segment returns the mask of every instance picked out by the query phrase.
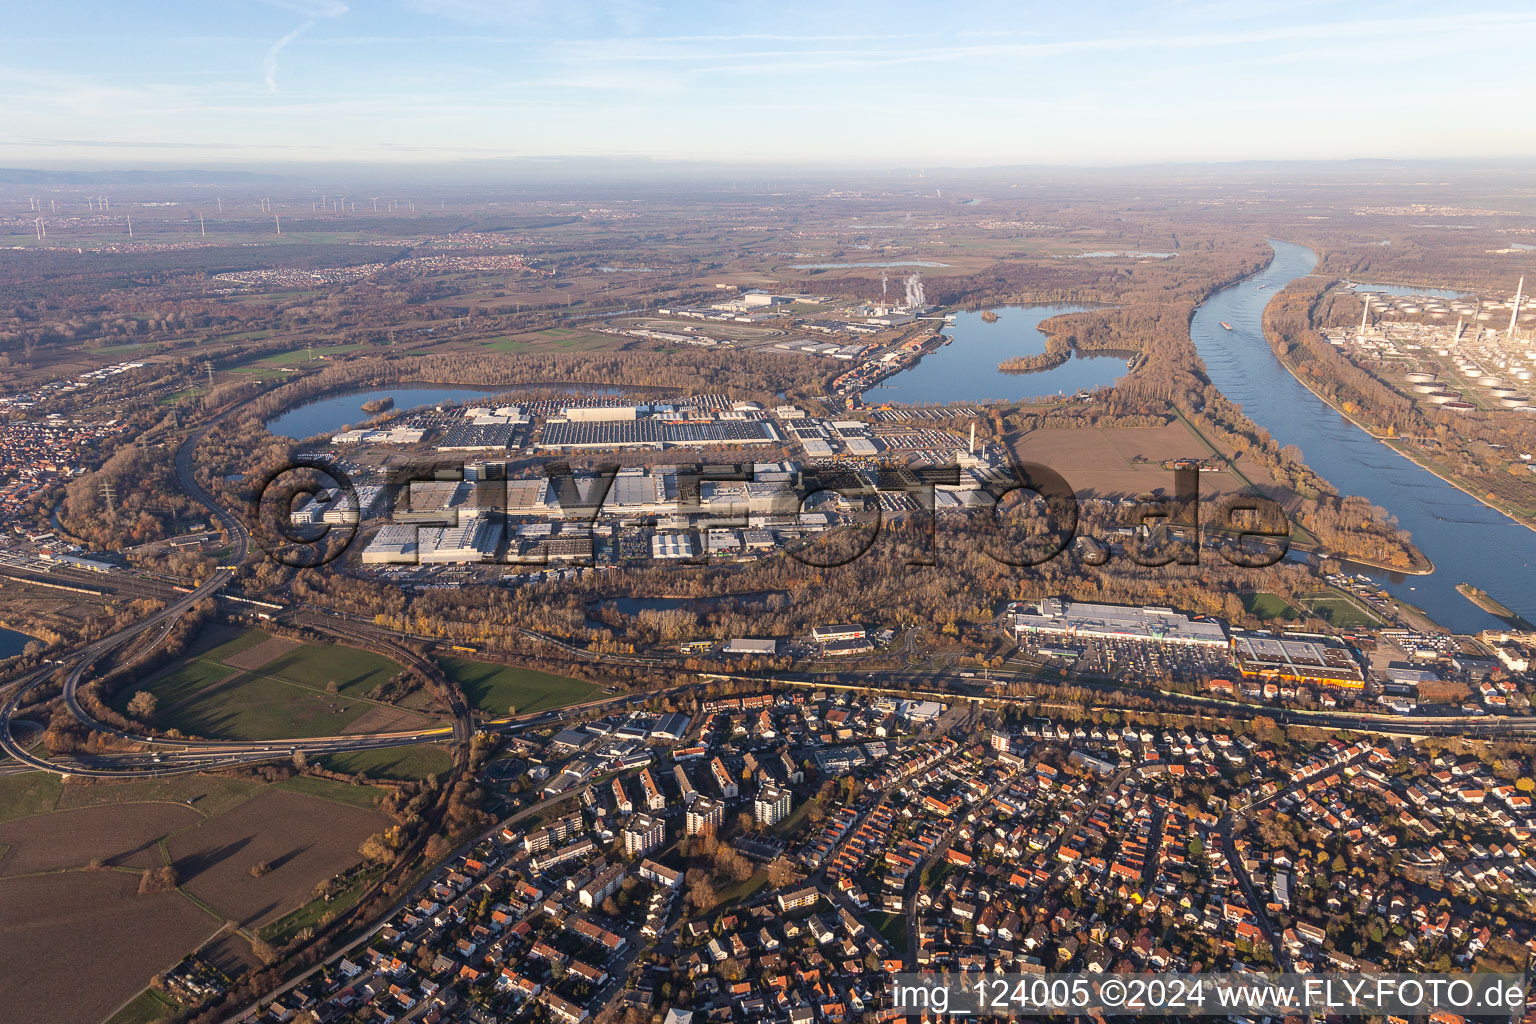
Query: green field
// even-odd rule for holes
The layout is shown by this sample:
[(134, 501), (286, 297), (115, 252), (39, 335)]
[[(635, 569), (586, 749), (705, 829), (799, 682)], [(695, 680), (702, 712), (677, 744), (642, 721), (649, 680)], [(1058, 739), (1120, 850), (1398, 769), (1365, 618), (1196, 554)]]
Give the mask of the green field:
[(308, 927), (318, 927), (327, 913), (338, 914), (352, 906), (371, 882), (379, 878), (382, 868), (360, 872), (350, 880), (328, 901), (317, 898), (260, 929), (258, 934), (263, 940), (280, 945), (289, 941), (302, 929)]
[[(370, 709), (370, 703), (360, 698), (398, 672), (399, 666), (380, 655), (342, 646), (298, 646), (257, 668), (246, 672), (223, 662), (269, 639), (264, 632), (253, 630), (240, 633), (220, 632), (196, 645), (188, 656), (142, 684), (125, 687), (114, 695), (113, 706), (122, 712), (136, 690), (147, 689), (160, 699), (153, 725), (163, 730), (176, 729), (185, 734), (219, 738), (273, 739), (337, 733)], [(331, 683), (337, 684), (337, 694), (327, 692)]]
[(51, 773), (39, 772), (30, 772), (16, 775), (0, 776), (0, 822), (47, 812), (54, 809), (63, 787), (61, 780)]
[(1279, 595), (1267, 592), (1259, 592), (1240, 595), (1245, 611), (1262, 619), (1278, 619), (1292, 620), (1299, 617), (1295, 609)]
[(237, 670), (210, 660), (199, 659), (179, 665), (153, 678), (144, 684), (127, 687), (117, 695), (122, 701), (114, 700), (114, 704), (126, 705), (128, 698), (139, 689), (148, 689), (156, 695), (163, 710), (174, 703), (191, 697), (198, 692), (223, 682), (236, 674)]
[(299, 775), (275, 784), (277, 788), (329, 800), (367, 810), (375, 809), (382, 792), (375, 787), (353, 785), (312, 775)]
[(816, 800), (805, 800), (787, 816), (775, 825), (773, 830), (776, 835), (785, 838), (798, 834), (809, 822), (809, 814), (816, 805)]
[(1380, 626), (1383, 620), (1373, 612), (1358, 604), (1351, 598), (1337, 591), (1304, 596), (1303, 601), (1310, 610), (1337, 628), (1354, 628)]
[(509, 706), (515, 706), (520, 714), (547, 710), (562, 707), (592, 699), (600, 692), (600, 687), (583, 681), (518, 667), (451, 657), (438, 660), (449, 677), (462, 688), (469, 700), (479, 709), (494, 716), (507, 715)]
[(568, 351), (586, 351), (618, 346), (623, 340), (619, 338), (573, 328), (550, 328), (530, 334), (499, 337), (488, 342), (483, 346), (494, 351), (513, 352), (527, 351), (538, 348), (555, 348)]
[(180, 1004), (168, 996), (151, 989), (147, 989), (125, 1005), (107, 1021), (107, 1024), (150, 1024), (171, 1018), (180, 1008)]
[(232, 810), (263, 791), (266, 787), (263, 782), (227, 776), (192, 774), (120, 781), (96, 780), (87, 783), (64, 786), (56, 805), (59, 810), (125, 803), (163, 802), (185, 804), (206, 815), (213, 816)]
[(748, 899), (769, 883), (765, 870), (757, 870), (746, 879), (723, 888), (717, 892), (717, 902), (713, 912), (722, 912), (732, 906)]
[(371, 778), (410, 780), (422, 779), (430, 775), (446, 775), (453, 765), (450, 756), (442, 746), (433, 744), (414, 745), (352, 752), (330, 755), (321, 760), (321, 766), (331, 771), (349, 774), (364, 772)]
[(908, 938), (905, 915), (882, 912), (876, 912), (869, 915), (869, 920), (874, 923), (875, 928), (896, 951), (905, 953), (908, 946)]
[[(367, 711), (369, 705), (266, 676), (244, 675), (228, 684), (209, 687), (174, 705), (162, 698), (161, 708), (154, 717), (154, 724), (162, 730), (179, 729), (183, 734), (214, 738), (273, 739), (336, 734)], [(146, 688), (159, 694), (158, 684), (152, 680)]]
[[(261, 356), (245, 361), (232, 368), (234, 372), (245, 373), (269, 371), (283, 365), (304, 363), (310, 359), (311, 350), (306, 346)], [(314, 357), (344, 354), (362, 348), (362, 343), (345, 344), (313, 347)]]
[(218, 624), (212, 624), (204, 627), (188, 648), (185, 657), (207, 657), (211, 660), (218, 661), (253, 647), (270, 636), (263, 631)]
[(336, 681), (342, 696), (363, 697), (376, 686), (386, 682), (400, 670), (400, 665), (380, 655), (340, 645), (326, 647), (306, 646), (297, 648), (263, 667), (261, 672), (287, 682), (324, 689), (329, 682)]

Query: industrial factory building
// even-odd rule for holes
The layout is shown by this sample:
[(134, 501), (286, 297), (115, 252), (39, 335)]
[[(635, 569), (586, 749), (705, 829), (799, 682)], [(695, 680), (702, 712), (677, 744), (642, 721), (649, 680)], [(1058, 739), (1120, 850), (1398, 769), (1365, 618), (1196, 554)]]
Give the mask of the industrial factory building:
[(494, 558), (501, 540), (502, 528), (499, 522), (477, 518), (452, 527), (436, 527), (406, 523), (385, 525), (373, 538), (361, 554), (362, 564), (434, 564), (484, 562)]
[(812, 627), (812, 637), (816, 642), (821, 643), (844, 641), (864, 640), (867, 632), (863, 626), (854, 624), (837, 624)]
[(653, 535), (651, 539), (652, 557), (658, 559), (684, 560), (695, 558), (696, 551), (691, 534), (685, 533), (665, 533)]
[(728, 641), (724, 649), (726, 653), (738, 654), (772, 656), (778, 653), (778, 641), (774, 639), (734, 638)]
[(1141, 641), (1155, 641), (1224, 648), (1228, 643), (1224, 624), (1214, 619), (1194, 618), (1166, 607), (1152, 606), (1141, 607), (1075, 602), (1063, 599), (1052, 598), (1041, 602), (1036, 610), (1016, 613), (1013, 626), (1018, 635)]
[(701, 419), (668, 412), (653, 414), (649, 407), (624, 406), (565, 409), (563, 417), (546, 421), (536, 446), (541, 449), (567, 451), (588, 449), (641, 448), (661, 449), (670, 446), (765, 445), (780, 443), (781, 439), (771, 423), (765, 419), (747, 418), (748, 412), (723, 413), (717, 418)]
[(1364, 687), (1364, 673), (1350, 650), (1331, 638), (1312, 635), (1294, 635), (1241, 634), (1232, 636), (1231, 647), (1236, 667), (1245, 678), (1328, 685), (1358, 690)]
[(442, 528), (419, 527), (417, 557), (421, 564), (479, 562), (492, 560), (500, 543), (502, 531), (502, 524), (485, 519), (476, 519), (462, 525)]

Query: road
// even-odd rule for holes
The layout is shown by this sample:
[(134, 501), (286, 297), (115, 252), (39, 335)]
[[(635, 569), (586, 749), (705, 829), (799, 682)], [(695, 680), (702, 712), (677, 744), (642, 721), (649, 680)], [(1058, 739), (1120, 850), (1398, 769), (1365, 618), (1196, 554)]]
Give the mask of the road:
[[(85, 645), (72, 656), (60, 697), (72, 716), (88, 729), (118, 742), (150, 748), (142, 751), (68, 755), (50, 758), (31, 753), (14, 734), (17, 713), (30, 692), (52, 681), (53, 670), (45, 667), (11, 684), (0, 710), (0, 747), (19, 765), (64, 775), (104, 778), (129, 776), (153, 777), (288, 758), (298, 753), (314, 756), (450, 739), (458, 752), (466, 751), (474, 729), (472, 711), (434, 662), (387, 634), (348, 624), (324, 623), (323, 628), (344, 641), (376, 649), (422, 674), (450, 698), (451, 727), (404, 732), (306, 737), (278, 741), (174, 740), (117, 729), (94, 718), (80, 702), (79, 688), (97, 662), (143, 637), (148, 642), (127, 664), (145, 656), (162, 642), (179, 619), (198, 602), (214, 597), (235, 577), (237, 567), (249, 553), (251, 538), (245, 523), (222, 507), (196, 479), (193, 463), (195, 450), (230, 409), (188, 435), (174, 454), (178, 485), (216, 519), (230, 542), (228, 562), (189, 592), (179, 594), (158, 611), (114, 633)], [(150, 589), (141, 582), (130, 586), (115, 576), (106, 581), (117, 589)]]
[(1283, 797), (1303, 789), (1320, 774), (1338, 770), (1365, 759), (1365, 755), (1357, 755), (1343, 764), (1335, 766), (1331, 765), (1321, 771), (1296, 778), (1292, 783), (1261, 799), (1231, 810), (1221, 818), (1218, 828), (1223, 854), (1247, 901), (1255, 916), (1256, 924), (1270, 946), (1275, 964), (1283, 971), (1293, 971), (1294, 964), (1284, 945), (1280, 931), (1266, 910), (1267, 900), (1256, 889), (1238, 853), (1234, 831), (1239, 821), (1247, 818)]

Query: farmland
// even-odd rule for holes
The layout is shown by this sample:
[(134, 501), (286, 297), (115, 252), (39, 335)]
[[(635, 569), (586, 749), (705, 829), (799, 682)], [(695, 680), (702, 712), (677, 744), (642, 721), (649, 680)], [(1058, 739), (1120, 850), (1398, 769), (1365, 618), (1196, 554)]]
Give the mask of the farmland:
[(0, 904), (7, 908), (0, 924), (0, 956), (8, 968), (0, 974), (0, 1004), (7, 1019), (38, 1024), (78, 1024), (102, 1019), (144, 987), (146, 978), (165, 969), (224, 926), (222, 919), (214, 919), (176, 891), (138, 895), (139, 873), (107, 870), (52, 873), (0, 879)]
[(507, 352), (521, 352), (549, 348), (564, 351), (592, 351), (617, 348), (623, 340), (610, 335), (570, 328), (551, 328), (523, 335), (496, 338), (484, 345), (489, 350)]
[[(315, 886), (357, 860), (356, 849), (364, 838), (388, 824), (381, 814), (274, 788), (227, 813), (206, 820), (170, 838), (167, 845), (183, 886), (193, 895), (244, 926), (259, 926), (308, 902)], [(259, 875), (251, 869), (262, 864), (270, 869)]]
[(161, 863), (154, 845), (161, 837), (197, 821), (202, 817), (192, 808), (170, 804), (113, 804), (66, 810), (12, 821), (0, 826), (0, 845), (7, 847), (0, 859), (0, 877), (66, 869), (97, 861), (110, 866), (155, 867)]
[[(145, 981), (209, 939), (230, 919), (260, 927), (309, 904), (316, 883), (347, 871), (358, 862), (357, 845), (388, 821), (372, 808), (380, 790), (306, 775), (271, 784), (254, 777), (188, 775), (118, 782), (63, 782), (49, 774), (0, 776), (0, 955), (12, 967), (0, 980), (3, 1019), (70, 1022), (101, 1020), (142, 989)], [(207, 949), (209, 957), (221, 963), (252, 962), (247, 936), (227, 932)], [(169, 863), (176, 867), (182, 889), (148, 895), (138, 893), (141, 871)], [(161, 1015), (156, 995), (143, 993), (121, 1009), (123, 1021), (150, 1020)], [(258, 875), (250, 869), (261, 861), (270, 869)]]
[(492, 715), (505, 715), (513, 705), (520, 714), (547, 710), (570, 705), (594, 698), (600, 690), (595, 684), (529, 669), (459, 658), (442, 658), (440, 663), (450, 678), (461, 687), (468, 698), (476, 707)]
[[(1173, 493), (1174, 473), (1162, 464), (1167, 460), (1209, 458), (1213, 453), (1208, 443), (1180, 422), (1159, 427), (1068, 428), (1052, 427), (1029, 431), (1014, 439), (1012, 450), (1018, 461), (1051, 467), (1064, 476), (1079, 498), (1119, 498), (1147, 493)], [(1200, 487), (1204, 497), (1246, 492), (1248, 480), (1284, 504), (1292, 499), (1262, 466), (1244, 463), (1241, 477), (1229, 471), (1201, 474)], [(1231, 457), (1231, 450), (1217, 449), (1222, 457)]]
[(211, 639), (198, 645), (185, 657), (138, 687), (123, 688), (113, 701), (120, 712), (139, 688), (153, 693), (160, 703), (151, 724), (159, 729), (215, 738), (271, 739), (340, 733), (370, 711), (384, 707), (366, 696), (397, 673), (399, 666), (384, 657), (347, 647), (300, 644), (257, 631), (213, 630)]

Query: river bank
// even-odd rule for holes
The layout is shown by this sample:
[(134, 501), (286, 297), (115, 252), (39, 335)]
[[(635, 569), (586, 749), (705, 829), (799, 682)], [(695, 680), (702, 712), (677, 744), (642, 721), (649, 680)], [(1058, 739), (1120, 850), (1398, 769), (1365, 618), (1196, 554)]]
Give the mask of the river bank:
[(1266, 330), (1264, 336), (1279, 365), (1285, 368), (1292, 378), (1320, 401), (1379, 443), (1487, 507), (1506, 516), (1517, 524), (1536, 532), (1536, 521), (1487, 499), (1485, 495), (1473, 491), (1467, 486), (1415, 454), (1401, 439), (1377, 433), (1334, 401), (1318, 391), (1299, 373), (1294, 365), (1280, 355), (1276, 346)]
[[(1384, 569), (1381, 584), (1397, 601), (1415, 605), (1435, 621), (1460, 634), (1501, 626), (1499, 620), (1455, 591), (1457, 581), (1467, 580), (1510, 603), (1514, 611), (1528, 619), (1536, 618), (1536, 594), (1527, 583), (1536, 573), (1536, 533), (1388, 444), (1324, 400), (1277, 357), (1264, 330), (1263, 315), (1271, 297), (1295, 279), (1314, 273), (1317, 255), (1302, 246), (1271, 239), (1275, 255), (1268, 266), (1241, 285), (1224, 289), (1208, 297), (1191, 319), (1191, 336), (1213, 384), (1280, 444), (1298, 447), (1306, 464), (1340, 494), (1358, 496), (1390, 512), (1437, 571), (1424, 575), (1406, 575), (1395, 569)], [(1445, 574), (1454, 565), (1457, 576), (1447, 579)]]
[(1459, 583), (1456, 588), (1461, 594), (1474, 604), (1505, 622), (1510, 628), (1523, 631), (1536, 630), (1532, 625), (1486, 592), (1467, 583)]

